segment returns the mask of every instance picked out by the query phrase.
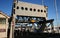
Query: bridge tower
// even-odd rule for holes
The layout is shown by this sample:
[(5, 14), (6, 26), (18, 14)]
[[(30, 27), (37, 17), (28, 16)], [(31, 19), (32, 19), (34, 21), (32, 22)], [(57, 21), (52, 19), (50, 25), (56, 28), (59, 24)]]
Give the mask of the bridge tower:
[[(47, 20), (47, 9), (49, 8), (47, 6), (44, 6), (44, 5), (32, 4), (32, 3), (23, 2), (18, 0), (14, 0), (14, 2), (13, 2), (13, 6), (12, 6), (12, 14), (11, 14), (11, 19), (10, 19), (10, 37), (9, 38), (14, 38), (14, 30), (15, 30), (15, 28), (17, 25), (19, 25), (21, 26), (24, 27), (24, 26), (27, 26), (28, 27), (28, 24), (32, 24), (32, 28), (30, 28), (30, 31), (31, 31), (31, 29), (33, 29), (34, 32), (35, 26), (34, 23), (36, 23), (38, 28), (40, 28), (41, 32), (44, 31), (45, 28), (46, 27), (46, 23), (49, 23), (50, 21), (46, 21)], [(41, 28), (39, 26), (41, 26)], [(42, 21), (43, 21), (43, 22)], [(42, 22), (42, 23), (41, 22)], [(40, 23), (41, 23), (41, 24)], [(53, 25), (53, 24), (52, 25)]]

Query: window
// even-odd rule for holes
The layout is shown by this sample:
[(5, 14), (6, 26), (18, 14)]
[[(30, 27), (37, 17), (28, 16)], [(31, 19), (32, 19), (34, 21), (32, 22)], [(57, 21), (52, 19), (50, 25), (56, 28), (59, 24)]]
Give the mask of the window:
[(4, 18), (0, 18), (0, 24), (6, 24), (6, 19)]
[(27, 6), (25, 9), (26, 10), (28, 10)]
[(39, 12), (40, 12), (39, 8), (38, 11)]
[(18, 2), (18, 0), (17, 0), (17, 4)]
[(46, 10), (43, 11), (46, 13)]
[(19, 9), (19, 6), (17, 6), (17, 9)]
[(6, 32), (6, 29), (0, 29), (0, 32)]
[(60, 26), (59, 29), (60, 31)]
[(24, 10), (24, 7), (21, 7), (22, 10)]
[(30, 11), (32, 11), (32, 8), (30, 8)]
[(14, 3), (13, 7), (15, 8), (16, 3)]
[(43, 12), (43, 10), (40, 11)]
[(15, 14), (15, 9), (13, 9), (13, 13)]
[(36, 11), (36, 9), (33, 10)]

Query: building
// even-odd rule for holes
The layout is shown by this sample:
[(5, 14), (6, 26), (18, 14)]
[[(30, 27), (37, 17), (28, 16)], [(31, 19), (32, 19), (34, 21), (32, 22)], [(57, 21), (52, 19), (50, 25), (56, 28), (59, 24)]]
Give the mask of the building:
[(34, 4), (25, 2), (19, 1), (18, 2), (14, 2), (13, 5), (13, 12), (17, 17), (17, 15), (24, 16), (32, 16), (39, 17), (43, 17), (47, 18), (47, 11), (48, 7), (43, 5)]
[(60, 33), (60, 26), (56, 26), (54, 27), (55, 33)]
[[(60, 26), (54, 26), (54, 33), (60, 33)], [(52, 26), (48, 27), (47, 28), (48, 31), (43, 31), (46, 32), (51, 33), (52, 32), (51, 27)]]
[[(43, 18), (47, 19), (47, 11), (48, 7), (47, 6), (35, 4), (24, 2), (16, 0), (15, 0), (12, 7), (12, 16), (14, 17), (13, 20), (17, 19), (17, 22), (27, 22), (30, 20), (32, 22), (35, 22), (43, 20)], [(14, 21), (15, 22), (16, 24), (16, 21)], [(34, 21), (32, 21), (32, 20), (33, 20)], [(14, 23), (14, 25), (15, 25), (15, 24)]]
[(1, 11), (0, 12), (0, 38), (7, 38), (7, 35), (8, 23), (9, 25), (8, 20), (9, 16), (8, 16)]

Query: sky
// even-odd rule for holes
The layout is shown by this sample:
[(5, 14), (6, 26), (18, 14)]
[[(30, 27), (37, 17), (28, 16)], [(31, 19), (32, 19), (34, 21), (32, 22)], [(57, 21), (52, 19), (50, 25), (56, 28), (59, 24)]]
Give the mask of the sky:
[[(48, 6), (48, 19), (54, 19), (54, 25), (57, 25), (56, 16), (56, 11), (54, 3), (54, 0), (44, 0), (44, 5)], [(8, 15), (9, 17), (11, 14), (11, 10), (12, 12), (11, 8), (12, 10), (13, 0), (0, 0), (0, 11), (1, 11)], [(42, 0), (19, 0), (22, 1), (30, 3), (37, 4), (41, 5), (42, 4)], [(57, 7), (58, 11), (58, 25), (60, 25), (60, 0), (56, 0)]]

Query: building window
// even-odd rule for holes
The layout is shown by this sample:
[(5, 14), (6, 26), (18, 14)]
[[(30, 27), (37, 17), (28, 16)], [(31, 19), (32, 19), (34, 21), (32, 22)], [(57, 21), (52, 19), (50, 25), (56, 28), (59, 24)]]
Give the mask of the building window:
[(43, 10), (40, 11), (43, 12)]
[(13, 9), (13, 13), (15, 14), (15, 9)]
[(46, 10), (43, 11), (46, 13)]
[(26, 10), (28, 10), (27, 6), (25, 9)]
[(21, 7), (22, 10), (24, 10), (24, 7)]
[(19, 9), (19, 6), (17, 6), (17, 9)]
[(33, 10), (36, 11), (36, 9)]
[(6, 19), (4, 18), (0, 18), (0, 24), (6, 24)]
[(39, 12), (40, 12), (39, 8), (38, 11)]
[(14, 3), (13, 7), (15, 8), (16, 3)]
[(60, 31), (60, 26), (59, 29)]
[(32, 8), (30, 8), (30, 11), (32, 11)]

